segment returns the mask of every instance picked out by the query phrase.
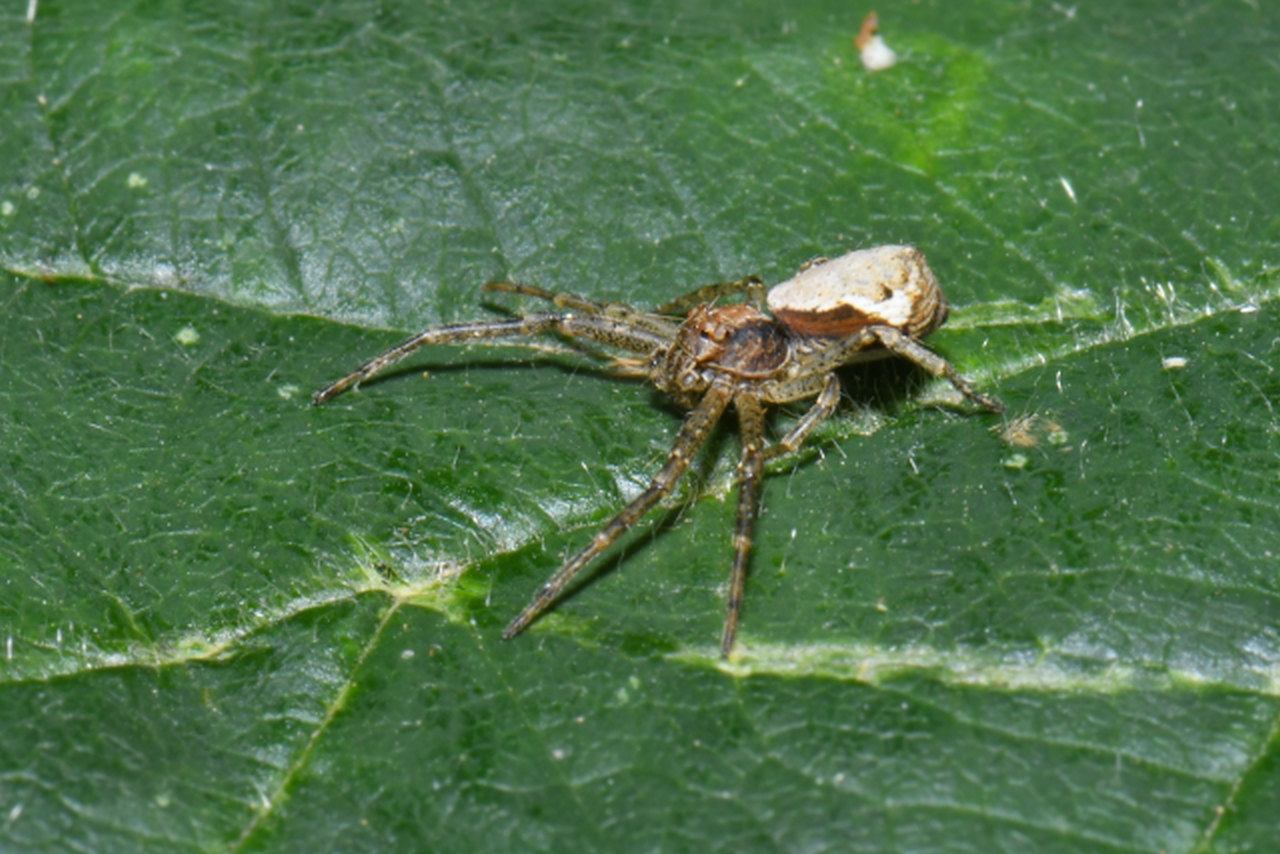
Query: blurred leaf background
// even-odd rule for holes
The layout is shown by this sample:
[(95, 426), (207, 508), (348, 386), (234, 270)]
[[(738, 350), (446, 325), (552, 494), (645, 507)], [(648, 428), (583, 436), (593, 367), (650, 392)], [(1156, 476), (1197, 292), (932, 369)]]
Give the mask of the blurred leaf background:
[[(1280, 807), (1280, 555), (1280, 376), (1275, 300), (1280, 284), (1280, 40), (1275, 9), (1259, 2), (900, 2), (876, 7), (899, 65), (871, 76), (850, 43), (868, 9), (828, 2), (87, 3), (8, 3), (0, 18), (0, 451), (0, 847), (12, 851), (592, 851), (1213, 852), (1273, 850)], [(321, 410), (308, 407), (309, 392), (424, 325), (521, 310), (520, 300), (480, 298), (478, 284), (503, 278), (651, 306), (703, 283), (757, 273), (775, 283), (811, 257), (892, 241), (923, 247), (957, 310), (931, 343), (1010, 407), (1005, 420), (946, 407), (948, 390), (885, 363), (847, 374), (845, 406), (803, 453), (770, 470), (738, 657), (717, 658), (732, 518), (733, 431), (718, 436), (684, 490), (527, 635), (503, 644), (499, 632), (561, 559), (648, 482), (677, 430), (680, 414), (645, 385), (616, 381), (601, 362), (557, 346), (437, 349)]]

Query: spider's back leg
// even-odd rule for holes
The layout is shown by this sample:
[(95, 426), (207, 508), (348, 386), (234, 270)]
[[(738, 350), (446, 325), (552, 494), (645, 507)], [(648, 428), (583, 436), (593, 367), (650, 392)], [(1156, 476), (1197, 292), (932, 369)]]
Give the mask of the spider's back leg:
[(910, 361), (936, 377), (945, 378), (970, 401), (993, 413), (1004, 413), (1004, 405), (995, 398), (977, 391), (967, 378), (960, 374), (951, 363), (925, 346), (915, 338), (891, 326), (876, 326), (872, 328), (880, 342), (887, 350)]
[(848, 336), (808, 351), (798, 357), (795, 372), (798, 383), (810, 376), (830, 372), (844, 365), (884, 357), (889, 353), (906, 359), (936, 377), (946, 379), (970, 401), (991, 412), (1002, 413), (1005, 407), (995, 398), (979, 392), (951, 363), (927, 347), (917, 339), (895, 327), (883, 324), (863, 326)]

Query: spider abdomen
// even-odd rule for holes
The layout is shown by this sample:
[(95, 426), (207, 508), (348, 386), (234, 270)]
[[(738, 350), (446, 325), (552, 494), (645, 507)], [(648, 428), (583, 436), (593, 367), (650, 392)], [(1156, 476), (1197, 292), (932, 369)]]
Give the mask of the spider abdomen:
[(946, 302), (936, 278), (920, 251), (911, 246), (889, 245), (851, 252), (837, 258), (807, 265), (796, 276), (769, 290), (766, 304), (779, 322), (797, 336), (809, 338), (844, 338), (870, 325), (891, 326), (917, 339), (925, 337), (944, 323), (948, 312)]

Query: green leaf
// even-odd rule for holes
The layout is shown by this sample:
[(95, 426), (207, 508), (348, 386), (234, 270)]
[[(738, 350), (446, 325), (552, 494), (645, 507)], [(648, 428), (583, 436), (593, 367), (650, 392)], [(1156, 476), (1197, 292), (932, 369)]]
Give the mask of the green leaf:
[[(0, 846), (7, 850), (1229, 852), (1274, 846), (1280, 721), (1280, 436), (1276, 298), (1280, 288), (1277, 14), (1259, 3), (909, 4), (878, 9), (897, 67), (871, 75), (850, 43), (865, 10), (837, 4), (585, 3), (97, 4), (47, 1), (0, 17), (0, 267)], [(504, 644), (499, 633), (563, 559), (649, 482), (679, 428), (679, 412), (646, 385), (616, 379), (605, 362), (557, 345), (425, 349), (390, 376), (315, 410), (310, 393), (411, 332), (432, 324), (522, 310), (522, 300), (476, 293), (499, 277), (650, 307), (702, 284), (756, 273), (776, 283), (811, 256), (893, 241), (923, 248), (957, 310), (929, 343), (1010, 407), (1006, 420), (950, 408), (951, 390), (884, 363), (847, 373), (842, 411), (767, 478), (738, 656), (718, 658), (733, 515), (734, 433), (719, 432), (683, 489), (528, 633)]]

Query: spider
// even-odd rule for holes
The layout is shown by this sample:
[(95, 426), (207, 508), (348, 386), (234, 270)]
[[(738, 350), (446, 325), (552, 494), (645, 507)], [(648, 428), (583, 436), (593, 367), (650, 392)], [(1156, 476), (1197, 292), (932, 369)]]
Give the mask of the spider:
[[(504, 640), (518, 635), (553, 604), (571, 581), (672, 491), (730, 404), (737, 410), (742, 449), (737, 470), (738, 499), (726, 617), (721, 640), (721, 655), (730, 656), (737, 632), (765, 461), (796, 450), (837, 405), (841, 389), (834, 370), (844, 365), (894, 355), (905, 358), (936, 377), (944, 377), (970, 401), (993, 413), (1004, 412), (1000, 401), (979, 392), (947, 361), (919, 341), (946, 322), (948, 305), (922, 253), (910, 246), (887, 245), (807, 262), (794, 277), (768, 291), (758, 277), (706, 286), (649, 311), (519, 284), (489, 283), (481, 290), (509, 292), (544, 299), (557, 309), (515, 318), (458, 323), (425, 330), (315, 393), (312, 403), (318, 407), (424, 346), (556, 332), (643, 356), (616, 360), (625, 373), (644, 376), (688, 411), (667, 458), (646, 489), (595, 534), (591, 541), (551, 576), (529, 604), (503, 631)], [(766, 441), (766, 407), (810, 398), (816, 401), (791, 429), (771, 446)], [(745, 302), (716, 305), (718, 298), (744, 293)]]

